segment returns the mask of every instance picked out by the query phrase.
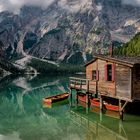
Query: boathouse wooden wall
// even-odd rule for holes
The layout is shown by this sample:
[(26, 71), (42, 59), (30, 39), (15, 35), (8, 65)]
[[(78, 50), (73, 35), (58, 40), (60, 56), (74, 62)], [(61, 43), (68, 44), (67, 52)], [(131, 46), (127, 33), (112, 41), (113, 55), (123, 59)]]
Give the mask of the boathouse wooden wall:
[[(133, 96), (134, 97), (139, 97), (140, 100), (140, 89), (137, 87), (140, 87), (140, 79), (136, 77), (140, 77), (140, 76), (133, 74), (133, 78), (132, 76), (132, 72), (135, 73), (139, 69), (140, 69), (135, 67), (135, 72), (133, 72), (133, 71), (132, 67), (126, 66), (122, 64), (119, 64), (114, 62), (98, 59), (97, 59), (90, 64), (86, 66), (86, 75), (87, 79), (91, 79), (92, 80), (92, 71), (98, 69), (99, 78), (98, 79), (97, 84), (98, 94), (100, 94), (106, 96), (122, 99), (127, 100), (131, 100)], [(105, 78), (105, 65), (108, 64), (114, 65), (115, 68), (114, 73), (114, 80), (112, 81), (107, 81)], [(97, 86), (96, 85), (95, 81), (91, 81), (90, 82), (90, 88), (93, 89)], [(137, 82), (137, 86), (134, 82), (132, 84), (132, 79), (136, 79), (133, 81)], [(134, 95), (132, 95), (132, 92), (135, 88), (136, 89)], [(137, 72), (137, 74), (140, 74), (140, 71), (139, 73)], [(133, 90), (132, 89), (133, 87)]]
[(86, 78), (92, 80), (92, 71), (95, 70), (96, 70), (96, 62), (89, 64), (86, 68)]
[(105, 65), (108, 64), (113, 64), (113, 63), (98, 59), (98, 63), (99, 77), (98, 86), (98, 90), (99, 94), (110, 96), (113, 96), (114, 98), (115, 94), (115, 82), (113, 81), (106, 81), (105, 76)]
[(132, 92), (131, 93), (132, 89), (131, 91), (132, 87), (132, 83), (131, 72), (131, 67), (125, 66), (120, 64), (116, 64), (116, 69), (115, 71), (116, 75), (115, 73), (116, 88), (116, 96), (121, 99), (130, 100), (131, 100), (131, 96)]
[(97, 61), (96, 61), (93, 63), (89, 64), (86, 68), (86, 78), (89, 79), (90, 79), (89, 86), (90, 84), (89, 88), (90, 92), (95, 93), (97, 93), (97, 89), (96, 80), (93, 80), (93, 75), (92, 77), (93, 71), (94, 70), (96, 70), (97, 66)]
[(133, 90), (132, 99), (139, 100), (140, 100), (140, 65), (137, 64), (135, 65), (134, 66), (132, 74), (132, 81), (133, 83), (132, 88)]

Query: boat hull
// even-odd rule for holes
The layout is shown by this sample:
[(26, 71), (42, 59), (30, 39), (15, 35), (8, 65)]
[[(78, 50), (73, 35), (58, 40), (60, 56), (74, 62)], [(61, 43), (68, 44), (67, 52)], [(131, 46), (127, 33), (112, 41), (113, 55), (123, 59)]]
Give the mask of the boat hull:
[(64, 94), (59, 94), (57, 95), (44, 98), (43, 97), (43, 102), (49, 104), (55, 103), (61, 101), (66, 100), (64, 99), (68, 99), (69, 95), (69, 93), (62, 93)]
[[(103, 102), (103, 107), (107, 110), (115, 111), (119, 111), (119, 106), (111, 104), (109, 104), (105, 102), (104, 104)], [(91, 107), (100, 107), (100, 102), (99, 98), (90, 98), (90, 101)], [(86, 104), (86, 95), (80, 94), (82, 95), (78, 95), (78, 100), (81, 102), (85, 102)]]

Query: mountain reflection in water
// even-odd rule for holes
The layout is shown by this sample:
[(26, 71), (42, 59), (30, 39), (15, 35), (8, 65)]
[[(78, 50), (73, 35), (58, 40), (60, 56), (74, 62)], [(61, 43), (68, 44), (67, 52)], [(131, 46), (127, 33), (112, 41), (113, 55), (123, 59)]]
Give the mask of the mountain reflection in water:
[(8, 77), (0, 82), (0, 140), (59, 140), (57, 139), (64, 140), (138, 140), (140, 136), (140, 117), (138, 116), (126, 115), (126, 121), (120, 123), (120, 120), (108, 117), (103, 115), (101, 120), (99, 114), (91, 112), (88, 114), (85, 113), (85, 108), (79, 106), (77, 109), (76, 107), (70, 108), (68, 102), (49, 108), (45, 107), (42, 102), (42, 98), (52, 95), (69, 91), (68, 82), (68, 76), (63, 77), (55, 76), (41, 76), (41, 75), (34, 78), (26, 77)]

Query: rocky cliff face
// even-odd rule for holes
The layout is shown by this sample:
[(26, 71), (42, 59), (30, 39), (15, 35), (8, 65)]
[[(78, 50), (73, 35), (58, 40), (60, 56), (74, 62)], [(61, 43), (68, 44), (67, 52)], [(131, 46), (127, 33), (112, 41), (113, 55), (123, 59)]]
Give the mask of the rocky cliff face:
[(71, 1), (66, 0), (63, 2), (62, 0), (53, 3), (46, 9), (42, 9), (38, 7), (32, 7), (24, 6), (20, 11), (19, 15), (14, 15), (13, 13), (5, 12), (0, 13), (0, 40), (3, 45), (2, 49), (7, 58), (18, 58), (27, 54), (33, 55), (40, 58), (45, 59), (70, 63), (75, 63), (79, 62), (82, 63), (86, 61), (86, 57), (88, 53), (106, 53), (112, 41), (122, 42), (126, 42), (132, 38), (136, 33), (140, 31), (140, 8), (128, 5), (122, 4), (121, 0), (69, 0)]

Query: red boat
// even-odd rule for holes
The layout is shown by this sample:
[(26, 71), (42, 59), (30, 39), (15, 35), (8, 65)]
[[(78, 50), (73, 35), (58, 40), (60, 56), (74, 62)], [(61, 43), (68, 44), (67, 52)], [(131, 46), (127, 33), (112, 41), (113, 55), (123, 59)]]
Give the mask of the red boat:
[(118, 111), (119, 111), (119, 106), (106, 103), (105, 104), (105, 108), (106, 106), (107, 110)]
[(78, 94), (78, 100), (82, 102), (86, 102), (86, 95), (84, 94)]
[[(113, 111), (119, 111), (119, 106), (115, 105), (109, 104), (106, 102), (103, 103), (105, 109)], [(100, 107), (100, 102), (99, 98), (91, 98), (90, 100), (91, 106), (96, 107)], [(86, 95), (84, 94), (79, 94), (78, 96), (78, 100), (82, 102), (86, 102)]]
[(97, 98), (92, 98), (94, 99), (90, 99), (91, 106), (101, 107), (100, 106), (100, 100)]

